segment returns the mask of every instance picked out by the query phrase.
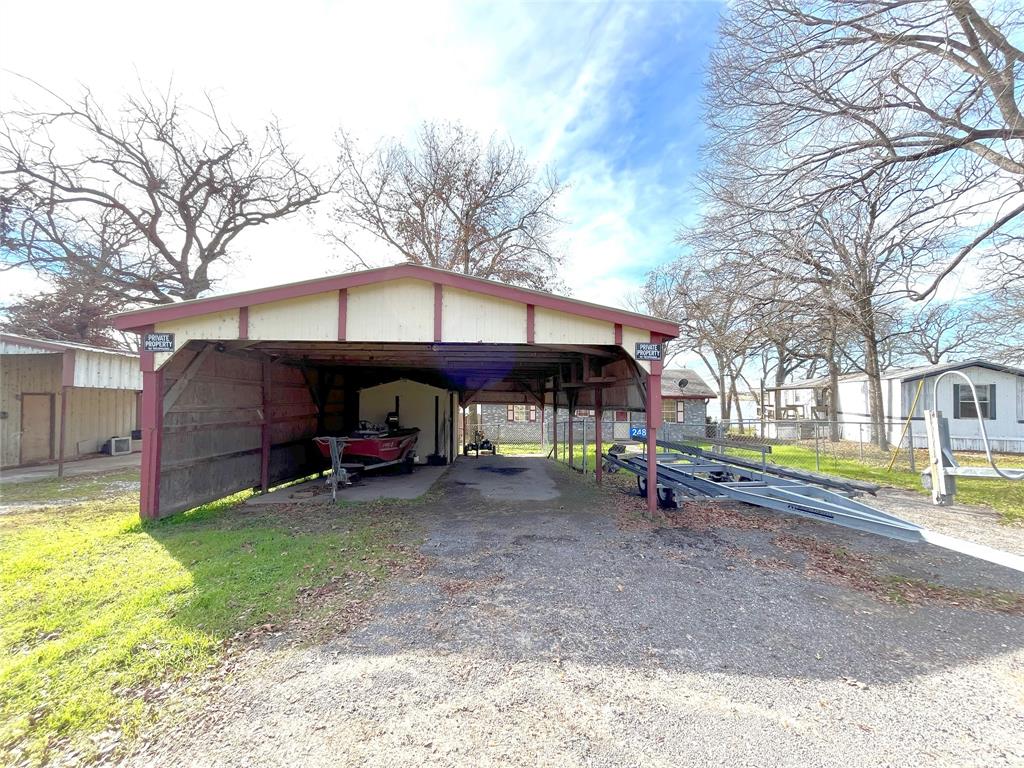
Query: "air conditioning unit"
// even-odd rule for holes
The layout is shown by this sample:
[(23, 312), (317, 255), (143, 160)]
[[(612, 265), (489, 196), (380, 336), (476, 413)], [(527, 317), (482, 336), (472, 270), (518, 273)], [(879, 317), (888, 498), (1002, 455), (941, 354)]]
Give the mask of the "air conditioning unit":
[(110, 438), (103, 446), (102, 451), (112, 456), (128, 454), (132, 452), (131, 441), (131, 437), (119, 437), (115, 436)]

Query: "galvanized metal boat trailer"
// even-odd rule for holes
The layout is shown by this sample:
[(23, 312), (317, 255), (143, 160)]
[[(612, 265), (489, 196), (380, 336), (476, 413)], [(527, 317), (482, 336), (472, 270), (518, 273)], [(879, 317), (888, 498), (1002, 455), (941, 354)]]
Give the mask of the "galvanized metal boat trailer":
[[(736, 501), (905, 541), (920, 542), (925, 540), (920, 526), (876, 509), (853, 497), (877, 491), (877, 486), (774, 465), (765, 461), (757, 462), (676, 442), (657, 441), (660, 450), (656, 455), (658, 486), (656, 490), (660, 506), (679, 509), (686, 500), (719, 501)], [(647, 493), (647, 455), (609, 453), (603, 455), (609, 469), (621, 469), (637, 475), (638, 491), (645, 497)]]
[[(835, 524), (858, 531), (876, 534), (906, 542), (930, 544), (1019, 571), (1024, 573), (1024, 557), (939, 533), (881, 511), (855, 498), (864, 494), (874, 494), (880, 486), (772, 464), (765, 459), (771, 446), (754, 446), (763, 451), (760, 462), (675, 442), (657, 441), (659, 451), (655, 456), (658, 485), (656, 492), (661, 506), (679, 509), (686, 500), (741, 502), (783, 513)], [(608, 471), (619, 469), (635, 474), (641, 495), (647, 495), (647, 455), (609, 452), (603, 455)], [(701, 440), (712, 443), (728, 441)]]

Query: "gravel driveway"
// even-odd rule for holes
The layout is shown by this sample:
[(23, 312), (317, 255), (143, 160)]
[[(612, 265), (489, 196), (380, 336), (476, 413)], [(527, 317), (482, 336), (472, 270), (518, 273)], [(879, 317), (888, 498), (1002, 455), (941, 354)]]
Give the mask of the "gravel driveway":
[[(179, 728), (158, 727), (127, 762), (133, 765), (249, 766), (406, 765), (522, 766), (833, 765), (1024, 765), (1024, 598), (1022, 575), (939, 550), (905, 545), (820, 524), (727, 507), (693, 507), (664, 520), (647, 521), (621, 477), (603, 491), (543, 459), (482, 458), (459, 461), (441, 480), (442, 490), (416, 509), (427, 566), (420, 575), (398, 576), (372, 603), (369, 619), (355, 628), (312, 643), (289, 637), (248, 650), (227, 683), (199, 701)], [(530, 487), (520, 495), (507, 490), (518, 475)]]

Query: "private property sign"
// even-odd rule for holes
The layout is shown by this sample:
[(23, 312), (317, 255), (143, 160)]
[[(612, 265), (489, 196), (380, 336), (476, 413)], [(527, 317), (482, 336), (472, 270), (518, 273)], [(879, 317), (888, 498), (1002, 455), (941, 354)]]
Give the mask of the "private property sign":
[(150, 332), (152, 333), (144, 333), (142, 337), (142, 351), (147, 352), (173, 352), (175, 349), (175, 335), (171, 333)]
[(662, 361), (662, 344), (652, 343), (637, 342), (635, 345), (635, 359), (642, 361)]

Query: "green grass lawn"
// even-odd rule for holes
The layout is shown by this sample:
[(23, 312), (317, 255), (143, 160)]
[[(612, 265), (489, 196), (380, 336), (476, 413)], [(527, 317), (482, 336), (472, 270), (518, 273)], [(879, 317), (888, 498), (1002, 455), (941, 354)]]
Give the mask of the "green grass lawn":
[(38, 499), (49, 507), (15, 508), (0, 516), (0, 763), (43, 764), (56, 750), (93, 748), (89, 736), (113, 727), (129, 739), (149, 716), (142, 696), (163, 682), (198, 673), (216, 663), (230, 637), (255, 625), (280, 621), (297, 610), (297, 594), (302, 588), (322, 586), (335, 574), (368, 573), (380, 578), (401, 552), (394, 546), (402, 525), (395, 516), (373, 515), (348, 508), (296, 515), (289, 509), (239, 510), (240, 496), (154, 523), (139, 523), (136, 492), (123, 473), (6, 487), (3, 504)]

